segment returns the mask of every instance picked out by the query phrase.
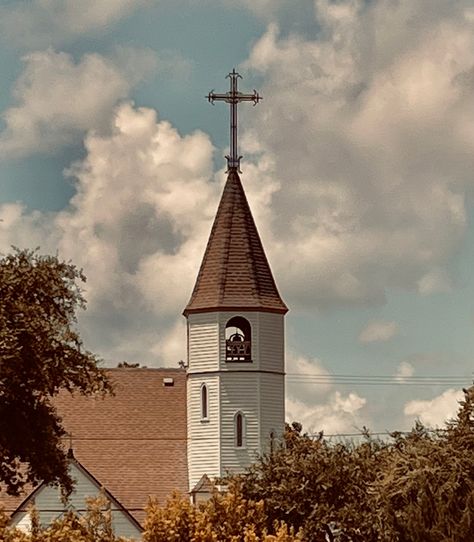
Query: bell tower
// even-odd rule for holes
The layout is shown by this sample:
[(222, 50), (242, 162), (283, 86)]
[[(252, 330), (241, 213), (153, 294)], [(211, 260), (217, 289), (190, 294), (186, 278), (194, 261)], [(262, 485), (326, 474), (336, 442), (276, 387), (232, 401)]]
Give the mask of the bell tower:
[[(239, 177), (240, 159), (237, 155), (236, 112), (231, 117), (231, 134), (235, 135), (228, 162), (227, 179), (192, 295), (184, 311), (187, 322), (188, 350), (187, 397), (188, 466), (190, 490), (194, 488), (204, 475), (211, 479), (224, 476), (228, 472), (241, 472), (269, 448), (271, 439), (282, 435), (284, 427), (284, 316), (288, 310), (280, 297)], [(237, 92), (237, 73), (231, 72), (231, 91), (223, 95), (209, 94), (210, 102), (221, 98), (236, 107), (239, 98), (247, 96)], [(248, 98), (259, 96), (256, 92)]]

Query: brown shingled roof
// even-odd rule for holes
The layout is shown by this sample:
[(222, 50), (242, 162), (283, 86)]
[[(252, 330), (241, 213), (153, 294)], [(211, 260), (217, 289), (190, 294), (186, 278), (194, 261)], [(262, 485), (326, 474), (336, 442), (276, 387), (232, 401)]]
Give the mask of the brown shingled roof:
[[(71, 434), (74, 456), (141, 523), (144, 518), (144, 509), (150, 496), (155, 496), (162, 504), (174, 489), (186, 493), (188, 489), (186, 445), (186, 372), (181, 369), (128, 369), (108, 369), (107, 373), (115, 386), (115, 395), (101, 399), (61, 393), (54, 401), (63, 420), (64, 427)], [(0, 492), (0, 504), (10, 511), (14, 510), (26, 496), (18, 499), (8, 497)], [(163, 386), (164, 377), (174, 379), (174, 386)]]
[(192, 296), (184, 311), (185, 315), (195, 312), (215, 310), (260, 310), (272, 312), (286, 313), (288, 309), (279, 294), (274, 280), (253, 218), (236, 168), (231, 168), (225, 186)]

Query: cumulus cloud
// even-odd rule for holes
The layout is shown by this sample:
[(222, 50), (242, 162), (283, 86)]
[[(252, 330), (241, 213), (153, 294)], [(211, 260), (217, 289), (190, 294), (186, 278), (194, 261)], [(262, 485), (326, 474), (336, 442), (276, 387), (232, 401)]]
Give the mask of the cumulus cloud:
[(360, 412), (366, 404), (366, 399), (361, 397), (356, 392), (351, 392), (344, 396), (339, 391), (335, 391), (324, 401), (319, 404), (315, 403), (308, 404), (288, 396), (286, 402), (286, 416), (288, 421), (297, 421), (302, 423), (304, 431), (312, 434), (323, 431), (327, 434), (339, 434), (350, 433), (361, 429), (364, 424), (363, 418)]
[[(132, 87), (155, 67), (154, 54), (146, 50), (121, 50), (115, 62), (97, 54), (85, 54), (77, 63), (69, 54), (56, 52), (51, 50), (30, 53), (23, 58), (25, 68), (15, 85), (14, 96), (17, 104), (7, 109), (3, 114), (5, 129), (0, 135), (0, 157), (24, 155), (33, 152), (51, 151), (66, 145), (79, 142), (87, 130), (102, 130), (108, 125), (112, 112), (118, 101), (127, 97)], [(120, 60), (130, 59), (133, 54), (133, 62), (121, 62)]]
[(277, 24), (271, 24), (263, 37), (255, 44), (243, 68), (265, 79), (260, 89), (266, 100), (248, 115), (244, 125), (249, 127), (249, 139), (259, 144), (243, 151), (256, 162), (265, 159), (279, 188), (271, 196), (272, 215), (262, 227), (280, 286), (293, 306), (305, 307), (384, 303), (387, 288), (419, 289), (422, 294), (445, 288), (449, 281), (445, 267), (462, 241), (466, 228), (465, 198), (473, 179), (469, 157), (474, 153), (474, 131), (469, 120), (473, 115), (474, 35), (466, 1), (449, 10), (442, 2), (380, 0), (372, 3), (355, 0), (337, 2), (315, 1), (315, 15), (320, 27), (317, 38), (309, 39), (295, 33), (281, 36)]
[(7, 43), (12, 43), (29, 48), (43, 47), (63, 42), (84, 34), (97, 31), (103, 32), (109, 28), (118, 21), (149, 2), (149, 0), (83, 0), (79, 2), (74, 0), (34, 0), (30, 2), (12, 3), (0, 8), (0, 34)]
[(391, 339), (397, 335), (399, 331), (399, 327), (397, 323), (393, 321), (370, 321), (367, 325), (360, 333), (358, 338), (361, 343), (383, 342)]
[[(286, 417), (288, 422), (298, 421), (302, 423), (304, 431), (311, 433), (322, 431), (329, 434), (353, 432), (370, 423), (364, 408), (368, 400), (354, 392), (342, 393), (336, 389), (330, 373), (320, 360), (303, 356), (294, 352), (287, 353)], [(317, 375), (323, 378), (311, 379), (311, 375)]]
[(404, 412), (405, 416), (418, 419), (424, 424), (430, 427), (440, 427), (444, 425), (447, 420), (454, 417), (459, 407), (459, 402), (463, 397), (463, 393), (461, 390), (449, 389), (438, 396), (430, 400), (414, 400), (407, 402), (404, 408)]
[(8, 251), (11, 244), (22, 246), (41, 246), (42, 251), (54, 252), (84, 268), (88, 280), (85, 293), (89, 303), (88, 309), (80, 318), (81, 330), (88, 347), (102, 355), (111, 363), (123, 360), (137, 361), (151, 365), (174, 365), (187, 354), (180, 314), (191, 292), (217, 203), (220, 186), (212, 181), (212, 146), (207, 135), (199, 131), (182, 137), (168, 122), (158, 120), (153, 110), (123, 104), (114, 112), (108, 134), (90, 133), (85, 142), (86, 158), (71, 167), (68, 173), (76, 182), (76, 193), (67, 209), (55, 214), (30, 213), (18, 204), (0, 206), (0, 251)]

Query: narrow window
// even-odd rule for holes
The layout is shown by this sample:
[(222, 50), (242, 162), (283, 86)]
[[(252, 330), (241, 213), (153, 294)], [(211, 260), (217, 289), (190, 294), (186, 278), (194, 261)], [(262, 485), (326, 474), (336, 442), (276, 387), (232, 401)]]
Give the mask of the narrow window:
[(201, 419), (205, 419), (206, 421), (208, 418), (208, 393), (207, 386), (206, 384), (202, 384), (201, 389)]
[(244, 447), (245, 443), (245, 420), (244, 416), (241, 412), (237, 412), (235, 416), (234, 422), (235, 440), (235, 445), (238, 449)]

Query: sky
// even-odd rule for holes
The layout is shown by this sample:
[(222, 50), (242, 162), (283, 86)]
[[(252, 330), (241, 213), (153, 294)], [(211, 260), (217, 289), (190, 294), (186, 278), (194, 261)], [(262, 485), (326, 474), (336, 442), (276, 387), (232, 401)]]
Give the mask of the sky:
[(205, 99), (209, 91), (227, 92), (226, 74), (235, 67), (243, 77), (239, 87), (251, 93), (256, 88), (265, 99), (255, 107), (243, 103), (239, 111), (239, 148), (243, 157), (241, 177), (279, 289), (290, 310), (286, 318), (287, 418), (302, 422), (309, 433), (353, 434), (365, 426), (376, 432), (408, 430), (417, 419), (434, 428), (455, 414), (464, 387), (472, 383), (474, 312), (474, 12), (473, 0), (159, 0), (2, 0), (0, 8), (0, 252), (9, 253), (12, 245), (56, 254), (84, 269), (87, 306), (78, 323), (85, 345), (112, 366), (124, 360), (150, 366), (175, 366), (186, 356), (185, 323), (181, 313), (191, 293), (225, 179), (225, 155), (228, 149), (228, 108), (220, 103), (211, 106)]

